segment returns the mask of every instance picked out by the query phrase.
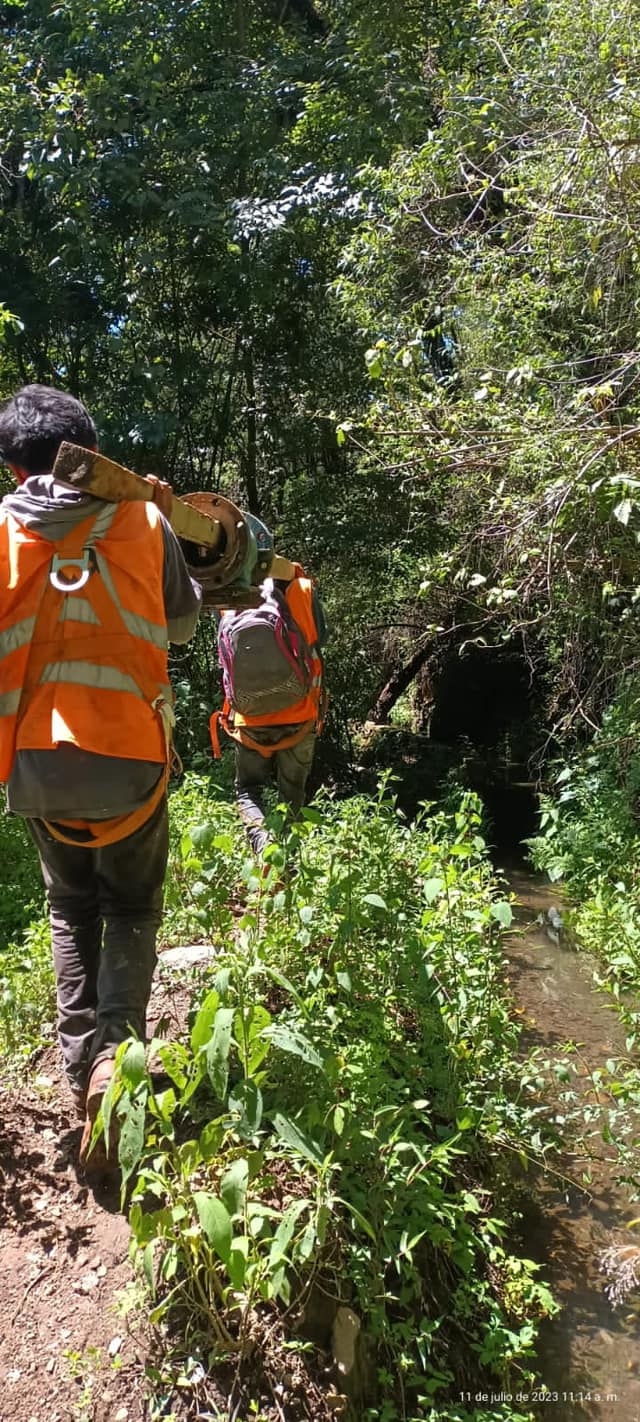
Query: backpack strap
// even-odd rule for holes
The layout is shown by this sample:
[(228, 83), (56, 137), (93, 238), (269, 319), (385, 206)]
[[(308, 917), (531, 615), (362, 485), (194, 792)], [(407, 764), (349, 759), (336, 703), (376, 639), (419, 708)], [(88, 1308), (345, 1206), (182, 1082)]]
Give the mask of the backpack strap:
[(214, 712), (210, 719), (210, 733), (214, 758), (221, 759), (219, 735), (220, 726), (230, 738), (252, 750), (256, 751), (265, 758), (269, 758), (282, 749), (287, 749), (297, 744), (310, 732), (318, 729), (318, 721), (314, 718), (299, 724), (290, 734), (271, 744), (267, 744), (255, 739), (245, 725), (235, 727), (231, 718), (232, 713), (229, 703), (225, 701), (223, 708)]
[(209, 727), (213, 753), (215, 759), (221, 759), (221, 752), (219, 736), (219, 727), (221, 722), (226, 716), (226, 709), (229, 703), (225, 700), (224, 707), (213, 712), (210, 718)]

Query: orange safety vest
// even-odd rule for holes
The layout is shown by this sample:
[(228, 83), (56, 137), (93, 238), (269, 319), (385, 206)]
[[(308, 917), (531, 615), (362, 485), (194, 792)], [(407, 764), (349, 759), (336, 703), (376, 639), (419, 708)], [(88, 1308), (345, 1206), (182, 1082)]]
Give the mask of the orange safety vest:
[[(210, 719), (210, 732), (214, 757), (220, 758), (219, 726), (231, 737), (268, 758), (278, 751), (296, 744), (311, 731), (320, 733), (328, 699), (323, 688), (323, 666), (318, 647), (318, 634), (313, 609), (313, 581), (305, 576), (301, 565), (294, 563), (294, 574), (285, 591), (286, 600), (293, 619), (303, 634), (312, 654), (313, 681), (310, 690), (299, 702), (276, 713), (263, 716), (245, 717), (233, 709), (226, 697), (221, 710), (215, 711)], [(249, 727), (280, 726), (296, 726), (289, 736), (284, 736), (275, 744), (265, 744), (250, 735)]]
[[(93, 847), (125, 837), (147, 819), (160, 800), (168, 772), (173, 699), (168, 674), (168, 641), (163, 593), (164, 546), (159, 511), (150, 503), (105, 504), (98, 514), (82, 521), (65, 538), (54, 543), (22, 524), (0, 505), (0, 781), (8, 781), (17, 751), (54, 749), (65, 742), (101, 755), (156, 762), (166, 769), (147, 804), (131, 814), (87, 825), (87, 840)], [(68, 821), (69, 828), (85, 828), (85, 822)], [(77, 835), (67, 842), (81, 843)]]

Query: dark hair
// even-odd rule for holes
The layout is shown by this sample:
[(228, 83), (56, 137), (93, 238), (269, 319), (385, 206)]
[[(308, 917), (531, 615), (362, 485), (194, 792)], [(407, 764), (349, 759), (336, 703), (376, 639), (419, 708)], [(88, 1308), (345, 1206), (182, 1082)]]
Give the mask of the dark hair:
[(51, 387), (38, 384), (31, 384), (23, 387), (0, 407), (0, 459), (9, 464), (19, 466), (31, 474), (47, 473), (51, 471), (61, 442), (65, 440), (85, 446), (95, 446), (97, 442), (97, 431), (94, 423), (84, 406), (75, 397)]

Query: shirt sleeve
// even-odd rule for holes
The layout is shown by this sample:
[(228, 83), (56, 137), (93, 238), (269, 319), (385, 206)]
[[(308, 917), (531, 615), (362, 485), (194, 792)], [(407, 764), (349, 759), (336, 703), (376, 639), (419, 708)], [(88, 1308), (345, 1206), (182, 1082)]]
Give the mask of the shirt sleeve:
[(199, 583), (190, 577), (178, 539), (166, 519), (161, 515), (161, 522), (164, 547), (163, 592), (169, 641), (178, 644), (188, 643), (195, 631), (202, 606), (202, 589)]

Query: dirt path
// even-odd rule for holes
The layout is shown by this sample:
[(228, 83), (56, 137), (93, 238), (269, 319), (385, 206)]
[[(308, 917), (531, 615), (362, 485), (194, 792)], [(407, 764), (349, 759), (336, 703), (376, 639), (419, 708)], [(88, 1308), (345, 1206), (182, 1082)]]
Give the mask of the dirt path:
[[(144, 1364), (147, 1340), (143, 1331), (131, 1332), (122, 1310), (122, 1291), (133, 1282), (128, 1258), (129, 1228), (119, 1208), (118, 1187), (89, 1187), (76, 1167), (81, 1130), (67, 1099), (56, 1047), (41, 1056), (34, 1079), (19, 1090), (0, 1094), (0, 1422), (141, 1422), (147, 1415)], [(184, 1022), (201, 953), (186, 949), (186, 959), (176, 966), (177, 949), (162, 955), (151, 998), (148, 1026), (151, 1035), (161, 1022), (163, 1032), (174, 1036)]]
[(79, 1422), (137, 1422), (143, 1415), (141, 1368), (125, 1323), (114, 1311), (116, 1296), (132, 1276), (127, 1258), (128, 1226), (118, 1210), (119, 1191), (103, 1187), (93, 1193), (75, 1172), (80, 1128), (64, 1105), (64, 1090), (51, 1052), (35, 1084), (3, 1099), (0, 1131), (0, 1422), (52, 1422), (72, 1418)]

